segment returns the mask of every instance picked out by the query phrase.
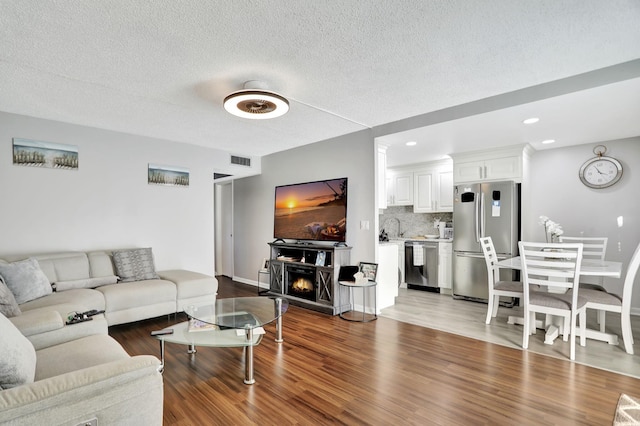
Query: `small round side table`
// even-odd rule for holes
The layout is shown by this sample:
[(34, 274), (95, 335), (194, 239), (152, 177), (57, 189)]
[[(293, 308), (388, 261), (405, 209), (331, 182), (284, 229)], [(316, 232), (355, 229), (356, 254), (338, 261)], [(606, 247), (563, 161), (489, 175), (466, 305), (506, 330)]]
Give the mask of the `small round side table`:
[[(339, 317), (345, 320), (357, 322), (369, 322), (377, 319), (377, 301), (375, 289), (377, 282), (373, 281), (367, 281), (363, 283), (357, 283), (354, 281), (339, 281), (338, 297)], [(356, 315), (351, 315), (347, 318), (342, 311), (342, 303), (341, 301), (342, 287), (348, 288), (349, 298), (349, 302), (350, 312), (355, 312), (355, 304), (353, 300), (353, 289), (358, 288), (362, 289), (363, 298), (362, 313), (361, 319), (356, 317)], [(367, 289), (374, 288), (373, 297), (373, 314), (366, 314), (367, 304)]]

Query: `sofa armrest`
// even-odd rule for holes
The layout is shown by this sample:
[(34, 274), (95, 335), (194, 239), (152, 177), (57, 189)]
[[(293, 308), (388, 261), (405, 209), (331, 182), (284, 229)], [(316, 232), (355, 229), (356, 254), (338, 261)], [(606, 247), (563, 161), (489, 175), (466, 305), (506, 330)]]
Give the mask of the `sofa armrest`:
[(58, 311), (51, 309), (37, 309), (29, 311), (25, 311), (20, 315), (15, 317), (11, 317), (10, 320), (19, 330), (23, 335), (27, 337), (39, 334), (45, 333), (63, 328), (65, 324), (62, 317)]
[(160, 362), (155, 356), (142, 355), (111, 362), (38, 381), (30, 384), (0, 391), (0, 424), (8, 423), (17, 425), (50, 424), (78, 425), (96, 418), (99, 425), (116, 424), (130, 424), (161, 425), (163, 418), (163, 379), (159, 371)]

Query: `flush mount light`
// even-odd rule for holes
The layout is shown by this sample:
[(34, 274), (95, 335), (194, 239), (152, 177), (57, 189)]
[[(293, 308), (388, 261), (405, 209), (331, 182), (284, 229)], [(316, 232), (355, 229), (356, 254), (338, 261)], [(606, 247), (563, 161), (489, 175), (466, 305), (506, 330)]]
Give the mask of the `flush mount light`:
[(413, 141), (408, 141), (410, 142), (406, 142), (406, 146), (413, 146), (417, 145), (417, 142)]
[(533, 124), (538, 122), (539, 120), (540, 119), (536, 117), (533, 117), (523, 120), (523, 124)]
[(279, 117), (287, 113), (289, 109), (289, 103), (287, 99), (276, 93), (264, 89), (264, 84), (257, 81), (248, 81), (244, 83), (244, 89), (239, 91), (234, 92), (225, 97), (223, 104), (226, 111), (241, 118), (256, 119), (269, 119)]
[(551, 144), (557, 142), (553, 139), (546, 139), (548, 140), (544, 140), (540, 143), (545, 144)]

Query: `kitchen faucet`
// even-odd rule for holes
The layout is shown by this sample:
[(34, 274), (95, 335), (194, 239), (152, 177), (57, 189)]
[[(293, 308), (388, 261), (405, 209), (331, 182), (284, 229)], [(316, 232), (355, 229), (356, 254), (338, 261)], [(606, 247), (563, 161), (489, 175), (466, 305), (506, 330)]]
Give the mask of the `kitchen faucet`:
[(387, 219), (386, 219), (383, 225), (383, 231), (386, 226), (387, 222), (390, 220), (396, 220), (398, 224), (397, 229), (396, 237), (402, 238), (404, 236), (404, 232), (401, 232), (401, 223), (399, 218), (395, 217), (391, 217)]

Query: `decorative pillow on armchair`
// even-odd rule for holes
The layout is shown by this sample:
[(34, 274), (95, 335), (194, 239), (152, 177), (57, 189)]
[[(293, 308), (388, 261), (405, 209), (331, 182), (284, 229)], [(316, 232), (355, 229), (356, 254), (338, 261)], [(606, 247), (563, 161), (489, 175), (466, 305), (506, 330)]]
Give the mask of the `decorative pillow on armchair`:
[(24, 303), (52, 293), (52, 288), (47, 277), (41, 269), (36, 259), (31, 258), (7, 264), (0, 263), (0, 276), (2, 276), (7, 286), (13, 294), (18, 304)]
[(117, 274), (120, 278), (120, 282), (129, 282), (152, 279), (160, 279), (155, 270), (153, 256), (151, 248), (140, 248), (136, 249), (122, 250), (114, 251), (112, 255)]

